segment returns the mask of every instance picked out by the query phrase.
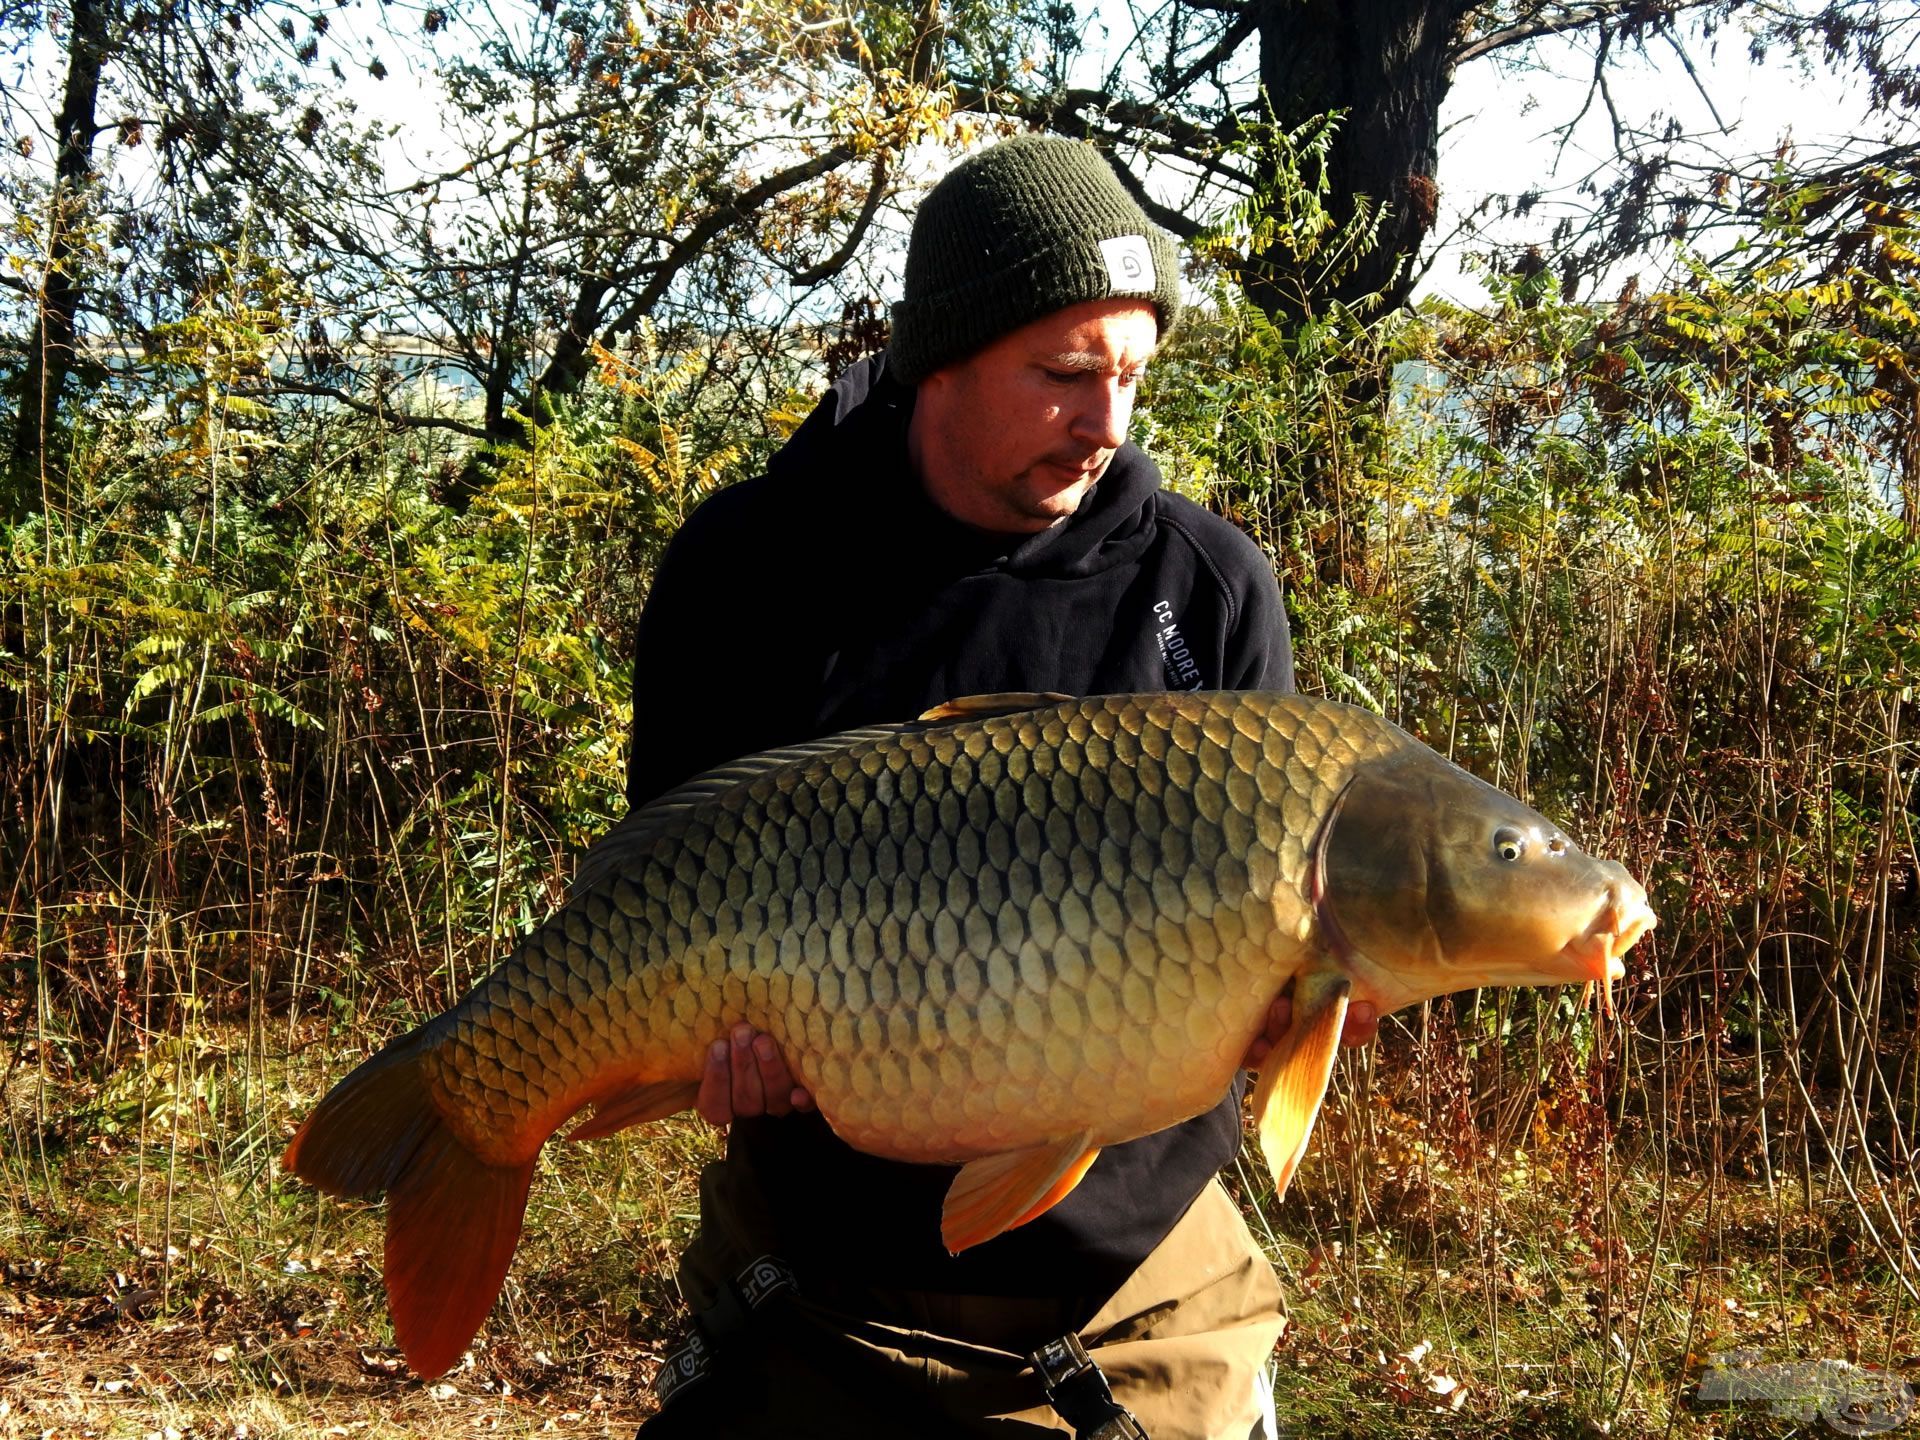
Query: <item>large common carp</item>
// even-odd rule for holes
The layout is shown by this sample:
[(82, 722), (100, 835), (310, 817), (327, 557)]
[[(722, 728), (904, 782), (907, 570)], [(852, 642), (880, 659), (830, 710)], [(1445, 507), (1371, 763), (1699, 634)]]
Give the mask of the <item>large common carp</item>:
[(385, 1271), (396, 1336), (414, 1370), (433, 1377), (455, 1361), (494, 1301), (519, 1234), (537, 1151), (563, 1124), (592, 1106), (569, 1139), (599, 1137), (691, 1106), (708, 1045), (742, 1020), (771, 1034), (835, 1132), (857, 1148), (905, 1161), (961, 1165), (943, 1209), (943, 1240), (956, 1253), (1037, 1216), (1069, 1192), (1105, 1146), (1164, 1128), (1217, 1105), (1280, 992), (1292, 984), (1294, 1021), (1263, 1065), (1252, 1103), (1276, 1188), (1286, 1190), (1320, 1106), (1350, 1000), (1371, 1001), (1381, 1013), (1468, 986), (1591, 981), (1607, 992), (1626, 950), (1653, 921), (1643, 889), (1618, 865), (1579, 852), (1553, 824), (1370, 713), (1326, 701), (1263, 692), (1103, 696), (994, 695), (949, 703), (910, 724), (864, 729), (726, 765), (640, 810), (591, 852), (570, 901), (457, 1005), (388, 1045), (332, 1088), (285, 1150), (284, 1166), (334, 1195), (389, 1194)]

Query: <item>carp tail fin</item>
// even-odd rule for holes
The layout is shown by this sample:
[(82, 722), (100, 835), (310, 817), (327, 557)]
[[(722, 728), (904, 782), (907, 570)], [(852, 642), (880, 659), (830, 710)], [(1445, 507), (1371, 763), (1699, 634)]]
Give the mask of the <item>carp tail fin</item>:
[(1302, 975), (1295, 985), (1293, 1020), (1287, 1032), (1262, 1066), (1252, 1103), (1264, 1155), (1276, 1189), (1276, 1198), (1283, 1197), (1301, 1161), (1324, 1098), (1339, 1046), (1351, 989), (1349, 980), (1333, 971)]
[(336, 1084), (300, 1128), (282, 1156), (282, 1168), (336, 1196), (361, 1196), (386, 1191), (389, 1197), (384, 1270), (396, 1339), (414, 1371), (429, 1380), (451, 1368), (480, 1327), (498, 1294), (520, 1233), (534, 1164), (495, 1167), (473, 1155), (444, 1122), (419, 1071), (430, 1038), (424, 1028), (396, 1040)]
[(428, 1380), (451, 1368), (484, 1322), (499, 1293), (522, 1229), (534, 1161), (511, 1167), (489, 1166), (470, 1153), (443, 1125), (427, 1138), (414, 1163), (390, 1191), (384, 1270), (395, 1337), (413, 1370)]

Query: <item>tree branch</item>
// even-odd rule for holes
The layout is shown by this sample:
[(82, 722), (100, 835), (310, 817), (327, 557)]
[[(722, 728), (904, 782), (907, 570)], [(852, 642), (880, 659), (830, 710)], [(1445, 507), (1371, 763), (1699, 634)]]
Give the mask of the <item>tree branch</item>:
[(1153, 199), (1129, 166), (1116, 163), (1113, 167), (1122, 185), (1148, 217), (1161, 227), (1182, 239), (1191, 240), (1203, 233), (1205, 227), (1184, 214), (1168, 207)]
[(1663, 32), (1669, 45), (1679, 59), (1716, 124), (1724, 135), (1728, 133), (1728, 128), (1686, 49), (1670, 29)]
[[(1552, 16), (1538, 14), (1465, 41), (1449, 55), (1449, 64), (1458, 66), (1533, 39), (1579, 30), (1612, 18), (1621, 17), (1639, 8), (1639, 0), (1601, 0), (1599, 2), (1573, 8)], [(1665, 12), (1667, 17), (1712, 4), (1715, 0), (1670, 0)]]
[(1203, 75), (1216, 68), (1235, 52), (1257, 29), (1259, 17), (1255, 9), (1240, 10), (1234, 21), (1210, 49), (1159, 92), (1159, 99), (1165, 100), (1184, 92)]
[(270, 397), (276, 394), (297, 394), (334, 401), (358, 413), (377, 418), (403, 428), (432, 428), (449, 430), (480, 441), (489, 438), (485, 428), (449, 417), (417, 415), (391, 409), (382, 404), (370, 402), (338, 387), (299, 381), (286, 376), (275, 376), (269, 385), (256, 392), (257, 396)]
[(1560, 142), (1555, 151), (1554, 169), (1557, 173), (1559, 161), (1576, 128), (1590, 111), (1595, 94), (1599, 92), (1603, 84), (1604, 71), (1611, 43), (1611, 31), (1603, 30), (1596, 51), (1593, 75), (1581, 108), (1565, 126), (1559, 128)]
[[(1221, 162), (1216, 153), (1238, 134), (1241, 122), (1234, 113), (1224, 114), (1216, 127), (1210, 129), (1155, 106), (1094, 89), (1073, 89), (1042, 97), (991, 91), (981, 86), (962, 83), (955, 87), (955, 108), (980, 113), (1004, 113), (1061, 135), (1093, 141), (1110, 159), (1123, 140), (1153, 153), (1174, 157), (1228, 187), (1243, 192), (1251, 187), (1249, 178)], [(1186, 213), (1156, 200), (1129, 167), (1115, 162), (1113, 169), (1138, 205), (1158, 226), (1188, 240), (1204, 232), (1206, 226)], [(1144, 133), (1163, 142), (1157, 145), (1142, 137)]]
[(1209, 128), (1146, 103), (1091, 89), (1070, 89), (1042, 97), (994, 91), (977, 83), (955, 80), (954, 108), (981, 114), (1001, 113), (1065, 134), (1077, 134), (1090, 137), (1100, 133), (1081, 117), (1084, 111), (1095, 111), (1118, 126), (1155, 133), (1186, 153), (1231, 143), (1241, 129), (1236, 115), (1224, 115), (1218, 125)]
[(650, 313), (681, 270), (698, 258), (722, 231), (750, 217), (769, 201), (839, 167), (856, 156), (853, 144), (843, 142), (806, 161), (787, 167), (710, 210), (665, 256), (642, 291), (605, 333), (611, 338), (631, 327), (642, 316)]
[(882, 152), (874, 162), (872, 179), (862, 208), (842, 245), (830, 257), (791, 274), (792, 281), (799, 285), (813, 285), (833, 276), (849, 263), (872, 224), (887, 188), (889, 169), (886, 155)]
[[(631, 302), (613, 319), (599, 324), (601, 344), (610, 345), (652, 311), (679, 273), (700, 257), (723, 231), (744, 221), (776, 197), (828, 173), (856, 157), (853, 143), (844, 141), (811, 158), (779, 170), (753, 186), (715, 205), (652, 266), (649, 280)], [(540, 389), (570, 394), (585, 373), (585, 356), (593, 336), (594, 322), (577, 309), (572, 321), (558, 338), (553, 353), (538, 383)], [(604, 276), (586, 283), (608, 283)]]

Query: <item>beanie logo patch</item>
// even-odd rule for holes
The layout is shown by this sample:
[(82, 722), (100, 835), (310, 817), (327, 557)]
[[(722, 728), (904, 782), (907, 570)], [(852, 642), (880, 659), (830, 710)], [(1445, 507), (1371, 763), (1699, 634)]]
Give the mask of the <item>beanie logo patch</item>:
[(1157, 282), (1152, 255), (1146, 237), (1137, 235), (1125, 235), (1101, 240), (1099, 244), (1108, 273), (1110, 294), (1138, 293), (1149, 294), (1154, 292)]

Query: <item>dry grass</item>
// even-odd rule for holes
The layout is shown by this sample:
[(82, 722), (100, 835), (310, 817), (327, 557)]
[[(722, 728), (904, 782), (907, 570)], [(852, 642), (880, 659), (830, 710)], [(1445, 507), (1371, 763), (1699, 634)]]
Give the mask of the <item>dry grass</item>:
[[(1449, 1105), (1448, 1075), (1470, 1067), (1444, 1000), (1422, 1035), (1418, 1019), (1394, 1020), (1378, 1055), (1354, 1056), (1322, 1119), (1312, 1157), (1267, 1231), (1295, 1313), (1280, 1355), (1316, 1378), (1281, 1401), (1304, 1434), (1404, 1434), (1455, 1429), (1470, 1417), (1476, 1433), (1659, 1436), (1778, 1435), (1792, 1430), (1766, 1403), (1704, 1404), (1699, 1392), (1714, 1357), (1749, 1349), (1765, 1362), (1842, 1361), (1891, 1373), (1857, 1386), (1869, 1395), (1920, 1368), (1920, 1314), (1905, 1274), (1864, 1234), (1856, 1183), (1831, 1170), (1812, 1184), (1769, 1183), (1756, 1163), (1705, 1165), (1637, 1112), (1615, 1119), (1591, 1087), (1596, 1071), (1570, 1072), (1521, 1098), (1518, 1134)], [(1540, 1041), (1549, 1052), (1567, 1039), (1548, 1018)], [(1729, 1132), (1740, 1123), (1736, 1088), (1728, 1086)], [(1885, 1197), (1904, 1211), (1914, 1197)]]
[[(104, 1081), (49, 1065), (23, 1046), (7, 1082), (7, 1194), (0, 1229), (0, 1436), (626, 1435), (651, 1408), (650, 1381), (676, 1330), (673, 1258), (692, 1232), (697, 1168), (718, 1151), (714, 1133), (684, 1117), (631, 1140), (548, 1150), (501, 1306), (460, 1368), (431, 1387), (409, 1377), (391, 1344), (379, 1281), (380, 1207), (336, 1204), (280, 1177), (273, 1160), (299, 1113), (372, 1043), (364, 1030), (302, 1024), (290, 1051), (265, 1049), (242, 1028), (207, 1024), (149, 1050)], [(1376, 1055), (1350, 1060), (1297, 1188), (1277, 1210), (1247, 1165), (1233, 1177), (1281, 1272), (1293, 1315), (1279, 1352), (1282, 1414), (1299, 1434), (1367, 1436), (1454, 1432), (1500, 1435), (1756, 1436), (1788, 1433), (1766, 1406), (1706, 1407), (1694, 1399), (1708, 1357), (1745, 1345), (1774, 1358), (1829, 1357), (1911, 1370), (1920, 1358), (1920, 1319), (1859, 1232), (1845, 1196), (1684, 1167), (1663, 1171), (1641, 1120), (1615, 1127), (1571, 1092), (1542, 1097), (1517, 1148), (1445, 1123), (1432, 1107), (1437, 1041), (1395, 1021)]]
[(526, 1237), (492, 1325), (457, 1369), (430, 1387), (410, 1377), (392, 1345), (379, 1278), (381, 1208), (334, 1203), (279, 1175), (275, 1159), (296, 1118), (364, 1049), (341, 1034), (303, 1032), (294, 1053), (260, 1055), (241, 1030), (207, 1026), (185, 1041), (162, 1043), (103, 1083), (42, 1071), (27, 1054), (5, 1090), (11, 1131), (0, 1248), (0, 1435), (149, 1436), (627, 1434), (651, 1408), (650, 1383), (674, 1326), (674, 1257), (692, 1230), (697, 1168), (717, 1151), (715, 1136), (691, 1119), (659, 1126), (640, 1143), (550, 1149), (532, 1199)]

